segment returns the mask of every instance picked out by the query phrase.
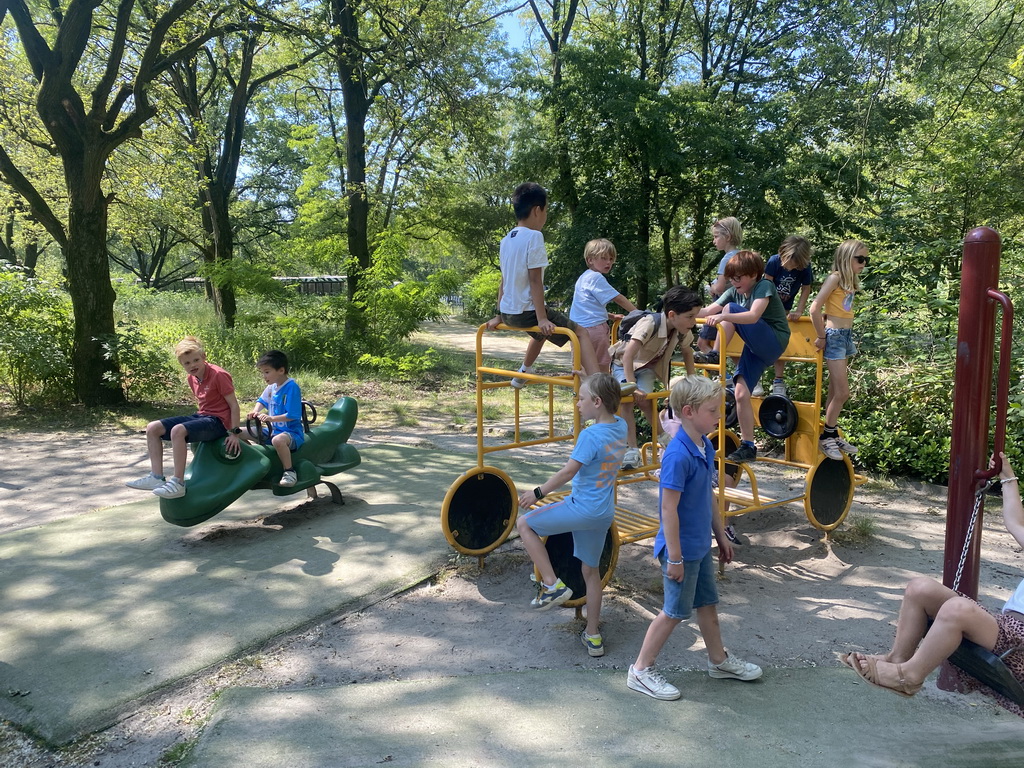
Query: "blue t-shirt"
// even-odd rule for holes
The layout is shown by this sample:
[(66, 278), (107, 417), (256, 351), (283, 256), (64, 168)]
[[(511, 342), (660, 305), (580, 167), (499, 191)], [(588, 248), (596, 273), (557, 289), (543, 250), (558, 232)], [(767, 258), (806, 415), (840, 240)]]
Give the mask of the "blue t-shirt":
[[(734, 249), (725, 253), (720, 260), (717, 270), (717, 275), (721, 276), (724, 275), (727, 264), (733, 256), (739, 252), (738, 249)], [(711, 292), (712, 299), (716, 299), (721, 295)]]
[(266, 409), (271, 417), (286, 414), (290, 418), (283, 422), (274, 422), (270, 424), (272, 434), (286, 432), (292, 435), (293, 441), (293, 448), (297, 449), (304, 441), (305, 436), (301, 419), (302, 407), (302, 401), (300, 389), (294, 379), (289, 378), (282, 385), (270, 384), (256, 401)]
[(779, 297), (787, 311), (791, 311), (795, 299), (803, 286), (810, 286), (813, 281), (813, 274), (810, 266), (797, 270), (790, 270), (783, 267), (781, 257), (777, 254), (771, 257), (765, 267), (765, 274), (773, 279)]
[[(680, 542), (683, 561), (700, 560), (710, 551), (714, 505), (712, 482), (715, 466), (714, 459), (715, 451), (708, 437), (702, 436), (704, 454), (682, 428), (662, 455), (659, 495), (659, 519), (661, 519), (661, 501), (662, 489), (667, 488), (680, 492), (680, 497), (676, 512), (679, 520)], [(664, 526), (662, 521), (654, 545), (654, 556), (659, 557), (666, 548)]]
[(574, 478), (570, 500), (578, 514), (596, 518), (614, 518), (614, 492), (616, 479), (626, 448), (626, 422), (620, 417), (615, 415), (613, 423), (595, 423), (582, 430), (570, 458), (579, 462), (582, 466)]
[(609, 284), (604, 274), (588, 268), (576, 281), (573, 298), (569, 315), (570, 319), (585, 328), (596, 326), (608, 321), (608, 313), (606, 307), (620, 292)]

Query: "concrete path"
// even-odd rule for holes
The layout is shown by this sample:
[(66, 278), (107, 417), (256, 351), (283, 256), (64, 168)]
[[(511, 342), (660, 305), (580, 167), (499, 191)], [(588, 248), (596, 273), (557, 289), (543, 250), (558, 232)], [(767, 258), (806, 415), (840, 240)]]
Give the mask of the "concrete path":
[(335, 478), (347, 500), (346, 506), (334, 506), (328, 498), (290, 503), (265, 491), (251, 492), (206, 524), (187, 530), (164, 523), (155, 497), (5, 534), (0, 539), (0, 692), (0, 716), (58, 745), (111, 724), (131, 701), (327, 614), (368, 604), (409, 587), (436, 571), (452, 554), (439, 526), (440, 505), (450, 483), (475, 464), (472, 458), (398, 447), (362, 448), (363, 465)]
[(625, 672), (533, 672), (274, 692), (258, 689), (233, 689), (222, 696), (212, 719), (186, 764), (194, 767), (243, 765), (247, 768), (313, 768), (386, 765), (392, 766), (653, 766), (727, 768), (786, 768), (831, 766), (995, 768), (1020, 765), (1024, 757), (1024, 722), (1012, 715), (949, 706), (936, 691), (909, 700), (866, 686), (849, 670), (837, 668), (769, 669), (760, 682), (712, 680), (699, 671), (668, 675), (685, 692), (681, 701), (661, 702), (626, 689)]

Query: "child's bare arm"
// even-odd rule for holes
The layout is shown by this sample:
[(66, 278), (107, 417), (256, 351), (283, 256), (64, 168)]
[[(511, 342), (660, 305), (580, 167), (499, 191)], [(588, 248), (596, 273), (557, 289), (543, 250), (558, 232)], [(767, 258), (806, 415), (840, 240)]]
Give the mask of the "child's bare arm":
[(693, 375), (695, 372), (695, 364), (692, 347), (685, 347), (682, 351), (684, 361), (687, 375)]
[(808, 283), (807, 285), (802, 286), (796, 309), (789, 313), (789, 320), (798, 320), (804, 314), (811, 287)]
[(817, 336), (815, 343), (816, 348), (824, 349), (826, 342), (826, 327), (823, 312), (824, 304), (828, 297), (838, 284), (838, 275), (833, 273), (825, 280), (811, 305), (809, 314)]
[(530, 293), (537, 317), (537, 323), (540, 330), (544, 335), (550, 335), (553, 330), (556, 326), (547, 318), (546, 311), (543, 281), (543, 271), (541, 267), (528, 269)]
[(1020, 492), (1020, 480), (1014, 479), (1017, 475), (1003, 453), (999, 453), (1002, 463), (1000, 475), (1002, 481), (1002, 488), (1003, 504), (1002, 508), (1004, 523), (1008, 531), (1020, 545), (1024, 547), (1024, 508), (1021, 501)]
[(769, 298), (758, 298), (753, 300), (749, 309), (741, 312), (722, 311), (717, 318), (710, 318), (709, 322), (713, 325), (724, 320), (736, 324), (752, 324), (758, 322), (769, 303)]
[(673, 580), (682, 581), (684, 569), (682, 564), (682, 558), (678, 510), (678, 506), (681, 494), (678, 490), (662, 486), (661, 491), (661, 517), (666, 543), (666, 552), (668, 560), (676, 564), (670, 564), (666, 566), (666, 575)]
[[(570, 459), (563, 467), (550, 478), (539, 486), (542, 494), (546, 495), (559, 489), (575, 476), (583, 465), (575, 459)], [(532, 489), (519, 494), (519, 507), (526, 509), (534, 505), (538, 500)]]
[(713, 302), (699, 311), (697, 315), (698, 318), (704, 318), (719, 314), (723, 311), (724, 307), (716, 302)]
[(631, 339), (623, 350), (622, 361), (623, 371), (627, 382), (635, 382), (634, 358), (642, 346), (639, 340)]
[[(229, 407), (229, 420), (231, 425), (231, 429), (236, 429), (240, 427), (240, 407), (236, 395), (233, 391), (223, 396)], [(230, 431), (225, 439), (226, 452), (231, 455), (239, 454), (240, 449), (240, 441), (239, 436)]]
[(638, 308), (622, 294), (618, 294), (613, 300), (614, 303), (628, 312), (634, 311)]

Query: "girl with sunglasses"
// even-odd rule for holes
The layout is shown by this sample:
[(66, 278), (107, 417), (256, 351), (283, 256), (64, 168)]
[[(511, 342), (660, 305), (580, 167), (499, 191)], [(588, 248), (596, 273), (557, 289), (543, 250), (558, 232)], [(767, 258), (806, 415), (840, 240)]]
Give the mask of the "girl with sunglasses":
[(810, 317), (817, 334), (815, 346), (824, 351), (823, 356), (829, 372), (829, 388), (825, 409), (824, 429), (819, 440), (819, 449), (830, 459), (841, 460), (843, 453), (854, 455), (858, 449), (839, 436), (837, 424), (840, 413), (850, 396), (847, 360), (858, 352), (852, 340), (853, 300), (855, 294), (861, 287), (859, 276), (868, 263), (868, 248), (860, 241), (850, 239), (840, 244), (835, 252), (832, 272), (825, 280), (810, 309)]

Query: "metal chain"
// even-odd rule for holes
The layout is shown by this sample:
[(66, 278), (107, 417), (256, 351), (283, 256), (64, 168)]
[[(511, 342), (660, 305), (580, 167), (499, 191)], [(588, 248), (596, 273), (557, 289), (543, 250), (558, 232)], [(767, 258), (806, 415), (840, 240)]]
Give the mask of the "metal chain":
[(952, 588), (956, 592), (960, 592), (959, 588), (964, 568), (969, 547), (973, 537), (976, 522), (979, 516), (979, 511), (984, 499), (984, 495), (997, 484), (998, 480), (994, 480), (978, 488), (976, 493), (974, 506), (965, 539), (959, 563)]

